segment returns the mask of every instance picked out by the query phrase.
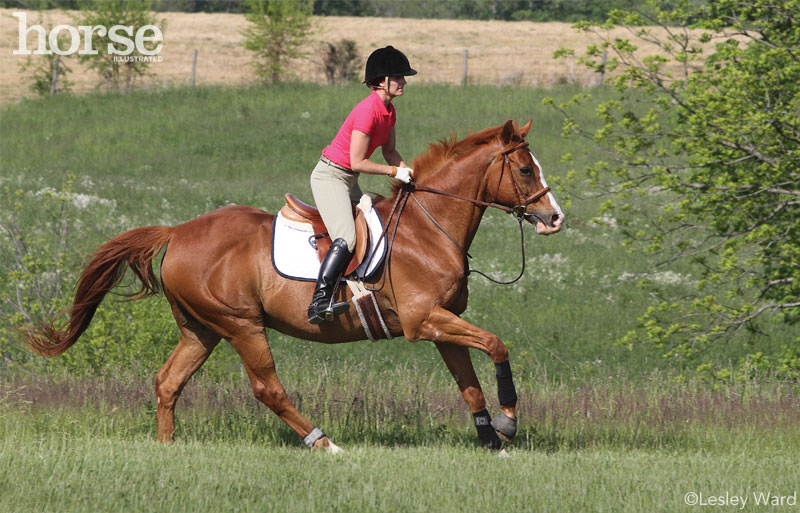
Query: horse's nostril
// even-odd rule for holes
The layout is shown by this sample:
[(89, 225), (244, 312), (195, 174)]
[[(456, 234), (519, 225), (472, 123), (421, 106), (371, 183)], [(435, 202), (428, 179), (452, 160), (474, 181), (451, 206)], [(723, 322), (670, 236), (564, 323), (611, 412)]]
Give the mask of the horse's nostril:
[(553, 214), (551, 219), (551, 223), (553, 226), (557, 226), (561, 223), (562, 219), (560, 215), (558, 214)]

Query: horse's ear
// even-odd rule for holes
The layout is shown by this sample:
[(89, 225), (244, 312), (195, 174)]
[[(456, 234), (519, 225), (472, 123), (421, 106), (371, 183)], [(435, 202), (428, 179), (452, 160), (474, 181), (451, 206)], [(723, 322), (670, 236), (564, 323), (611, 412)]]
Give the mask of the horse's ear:
[(524, 139), (528, 134), (532, 125), (532, 120), (531, 118), (520, 130), (520, 134), (521, 134)]
[(515, 125), (512, 120), (508, 120), (503, 127), (501, 134), (501, 140), (503, 144), (507, 144), (511, 142), (515, 133), (517, 133)]

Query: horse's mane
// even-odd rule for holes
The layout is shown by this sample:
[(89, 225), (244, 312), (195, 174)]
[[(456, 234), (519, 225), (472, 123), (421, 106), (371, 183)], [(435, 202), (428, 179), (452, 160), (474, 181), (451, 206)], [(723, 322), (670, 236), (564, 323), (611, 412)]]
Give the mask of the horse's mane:
[[(441, 139), (434, 143), (430, 143), (427, 152), (415, 158), (412, 164), (414, 171), (414, 182), (421, 182), (441, 168), (444, 163), (460, 155), (466, 154), (478, 147), (489, 143), (497, 138), (503, 129), (503, 125), (496, 127), (488, 128), (475, 133), (470, 132), (464, 139), (458, 140), (456, 135), (451, 132), (449, 138)], [(396, 196), (403, 184), (399, 181), (392, 186), (392, 197)]]

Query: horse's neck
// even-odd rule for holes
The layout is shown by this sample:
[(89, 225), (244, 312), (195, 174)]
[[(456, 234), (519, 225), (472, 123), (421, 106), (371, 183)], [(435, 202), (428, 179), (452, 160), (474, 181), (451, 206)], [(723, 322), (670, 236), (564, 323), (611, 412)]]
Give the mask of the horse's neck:
[[(484, 209), (468, 201), (448, 197), (428, 192), (416, 192), (416, 197), (431, 215), (464, 249), (468, 250), (480, 223)], [(466, 161), (458, 163), (450, 161), (422, 184), (431, 188), (473, 199), (482, 200), (484, 196), (484, 177), (487, 166), (470, 165)], [(414, 230), (433, 230), (438, 232), (444, 237), (448, 237), (422, 212), (418, 212), (420, 223), (415, 223)], [(412, 199), (412, 207), (417, 207)]]

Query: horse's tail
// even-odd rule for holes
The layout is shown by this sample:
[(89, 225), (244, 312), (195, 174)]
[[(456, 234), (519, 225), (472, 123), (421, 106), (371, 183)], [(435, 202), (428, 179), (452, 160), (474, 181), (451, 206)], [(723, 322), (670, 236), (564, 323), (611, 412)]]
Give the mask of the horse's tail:
[(141, 283), (141, 289), (129, 299), (133, 300), (157, 294), (161, 291), (161, 285), (153, 272), (152, 261), (168, 242), (171, 236), (171, 228), (160, 226), (151, 226), (134, 229), (121, 234), (104, 244), (93, 254), (93, 258), (84, 270), (78, 283), (73, 305), (69, 310), (70, 318), (68, 327), (64, 330), (56, 329), (53, 322), (43, 322), (36, 326), (31, 326), (21, 331), (24, 343), (37, 353), (44, 356), (53, 356), (61, 354), (74, 344), (89, 325), (99, 305), (107, 293), (121, 281), (128, 267), (134, 272)]

